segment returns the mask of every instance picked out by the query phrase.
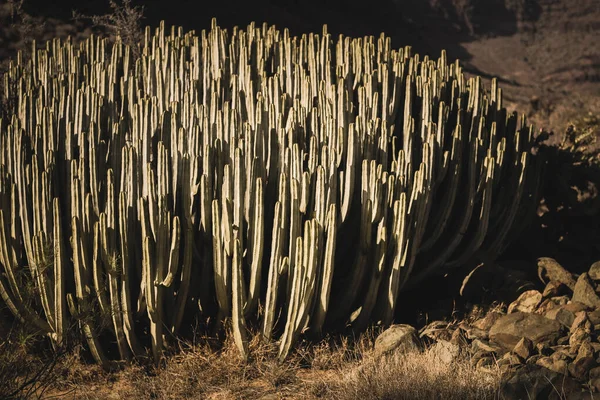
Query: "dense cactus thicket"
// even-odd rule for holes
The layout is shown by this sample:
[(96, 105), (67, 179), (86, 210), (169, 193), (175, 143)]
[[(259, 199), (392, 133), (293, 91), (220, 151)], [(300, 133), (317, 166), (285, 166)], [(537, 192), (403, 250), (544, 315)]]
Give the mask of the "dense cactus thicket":
[(394, 319), (399, 291), (410, 285), (475, 259), (497, 257), (533, 209), (540, 166), (532, 152), (533, 130), (502, 106), (502, 91), (495, 85), (486, 93), (479, 78), (466, 79), (458, 63), (448, 65), (444, 52), (438, 60), (411, 55), (410, 48), (392, 49), (389, 37), (335, 38), (326, 32), (295, 37), (266, 25), (225, 31), (213, 23), (212, 30), (197, 35), (176, 29), (147, 29), (138, 60), (127, 46), (94, 37), (78, 45), (57, 39), (32, 52), (26, 63), (20, 55), (4, 77), (9, 116), (0, 121), (0, 292), (5, 303), (18, 318), (48, 334), (58, 346), (65, 340), (68, 326), (77, 325), (95, 360), (109, 367), (114, 360), (145, 356), (148, 347), (159, 360), (167, 344), (197, 316), (216, 334), (227, 320), (242, 355), (247, 356), (247, 327), (260, 331), (265, 340), (277, 340), (282, 360), (303, 332), (314, 336), (350, 325), (359, 332), (372, 323), (388, 324)]

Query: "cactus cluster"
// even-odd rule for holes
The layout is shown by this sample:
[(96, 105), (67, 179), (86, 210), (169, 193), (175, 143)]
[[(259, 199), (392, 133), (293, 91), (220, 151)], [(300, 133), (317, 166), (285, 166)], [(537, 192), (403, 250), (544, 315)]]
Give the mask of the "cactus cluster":
[[(16, 93), (1, 93), (16, 99), (11, 115), (0, 122), (0, 295), (15, 316), (50, 336), (58, 346), (65, 340), (67, 327), (76, 323), (95, 360), (108, 368), (114, 361), (146, 356), (149, 348), (157, 361), (185, 321), (198, 317), (211, 321), (213, 333), (230, 320), (234, 341), (246, 358), (248, 329), (254, 326), (266, 340), (279, 341), (279, 357), (283, 360), (303, 332), (315, 335), (350, 324), (359, 332), (372, 323), (388, 324), (393, 321), (399, 292), (407, 286), (467, 262), (480, 253), (494, 259), (534, 208), (540, 164), (533, 153), (533, 129), (502, 106), (502, 92), (493, 81), (490, 93), (483, 88), (479, 77), (466, 79), (458, 62), (449, 65), (443, 52), (438, 60), (411, 54), (411, 48), (392, 49), (389, 37), (332, 38), (325, 26), (322, 33), (294, 37), (267, 24), (226, 31), (214, 22), (210, 31), (183, 34), (182, 29), (147, 28), (138, 59), (126, 45), (93, 36), (79, 45), (57, 39), (12, 62), (3, 79)], [(25, 296), (25, 287), (33, 287), (34, 296)]]

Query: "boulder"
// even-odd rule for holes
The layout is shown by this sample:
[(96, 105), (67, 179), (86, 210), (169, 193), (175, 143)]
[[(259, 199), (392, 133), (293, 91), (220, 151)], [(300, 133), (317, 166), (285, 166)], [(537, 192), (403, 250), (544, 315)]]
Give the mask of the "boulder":
[(387, 353), (394, 352), (405, 352), (417, 351), (421, 349), (421, 344), (417, 336), (417, 332), (415, 328), (409, 325), (401, 324), (396, 325), (392, 325), (378, 336), (375, 342), (374, 349), (374, 355), (378, 357)]
[(591, 266), (588, 272), (589, 278), (597, 282), (600, 281), (600, 261), (597, 261)]
[(508, 313), (519, 312), (531, 313), (535, 311), (538, 306), (541, 302), (543, 297), (539, 291), (535, 290), (529, 290), (524, 292), (513, 302), (509, 305), (508, 309)]
[(600, 298), (596, 292), (590, 281), (587, 273), (584, 273), (579, 276), (575, 286), (573, 295), (572, 300), (582, 303), (591, 308), (597, 309), (600, 308)]
[(537, 314), (532, 314), (520, 312), (516, 312), (504, 316), (497, 320), (490, 330), (490, 339), (501, 346), (508, 350), (512, 350), (522, 338), (526, 338), (530, 340), (535, 344), (543, 342), (554, 342), (559, 338), (561, 326), (557, 321), (549, 319)]
[(460, 347), (456, 344), (444, 340), (440, 340), (433, 345), (430, 350), (432, 353), (436, 361), (443, 364), (451, 364), (459, 357), (460, 353)]
[(570, 273), (565, 269), (555, 260), (551, 258), (544, 257), (538, 259), (538, 275), (545, 284), (546, 281), (561, 283), (563, 284), (572, 290), (574, 289), (576, 283), (571, 273)]

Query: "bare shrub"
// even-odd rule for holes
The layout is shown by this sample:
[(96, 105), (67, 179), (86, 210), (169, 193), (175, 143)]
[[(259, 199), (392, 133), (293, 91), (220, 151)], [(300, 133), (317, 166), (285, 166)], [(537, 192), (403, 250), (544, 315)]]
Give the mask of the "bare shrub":
[(109, 3), (112, 12), (104, 15), (96, 15), (90, 16), (82, 14), (73, 10), (73, 17), (75, 21), (86, 20), (90, 21), (94, 26), (105, 30), (115, 38), (119, 37), (123, 43), (129, 46), (133, 50), (133, 55), (137, 58), (140, 53), (140, 47), (144, 35), (141, 23), (143, 17), (144, 10), (143, 6), (133, 6), (131, 0), (110, 0)]

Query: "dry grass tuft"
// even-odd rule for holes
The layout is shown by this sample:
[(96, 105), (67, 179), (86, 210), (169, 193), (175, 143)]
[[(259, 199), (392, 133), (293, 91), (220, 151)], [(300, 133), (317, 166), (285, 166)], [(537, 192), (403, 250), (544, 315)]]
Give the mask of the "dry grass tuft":
[(333, 384), (332, 397), (341, 400), (359, 399), (363, 400), (410, 399), (496, 399), (501, 379), (500, 369), (495, 368), (485, 371), (476, 369), (465, 357), (448, 364), (441, 363), (433, 350), (429, 349), (423, 352), (414, 352), (406, 354), (394, 354), (377, 359), (371, 358), (355, 366), (348, 372), (340, 371), (339, 380)]

